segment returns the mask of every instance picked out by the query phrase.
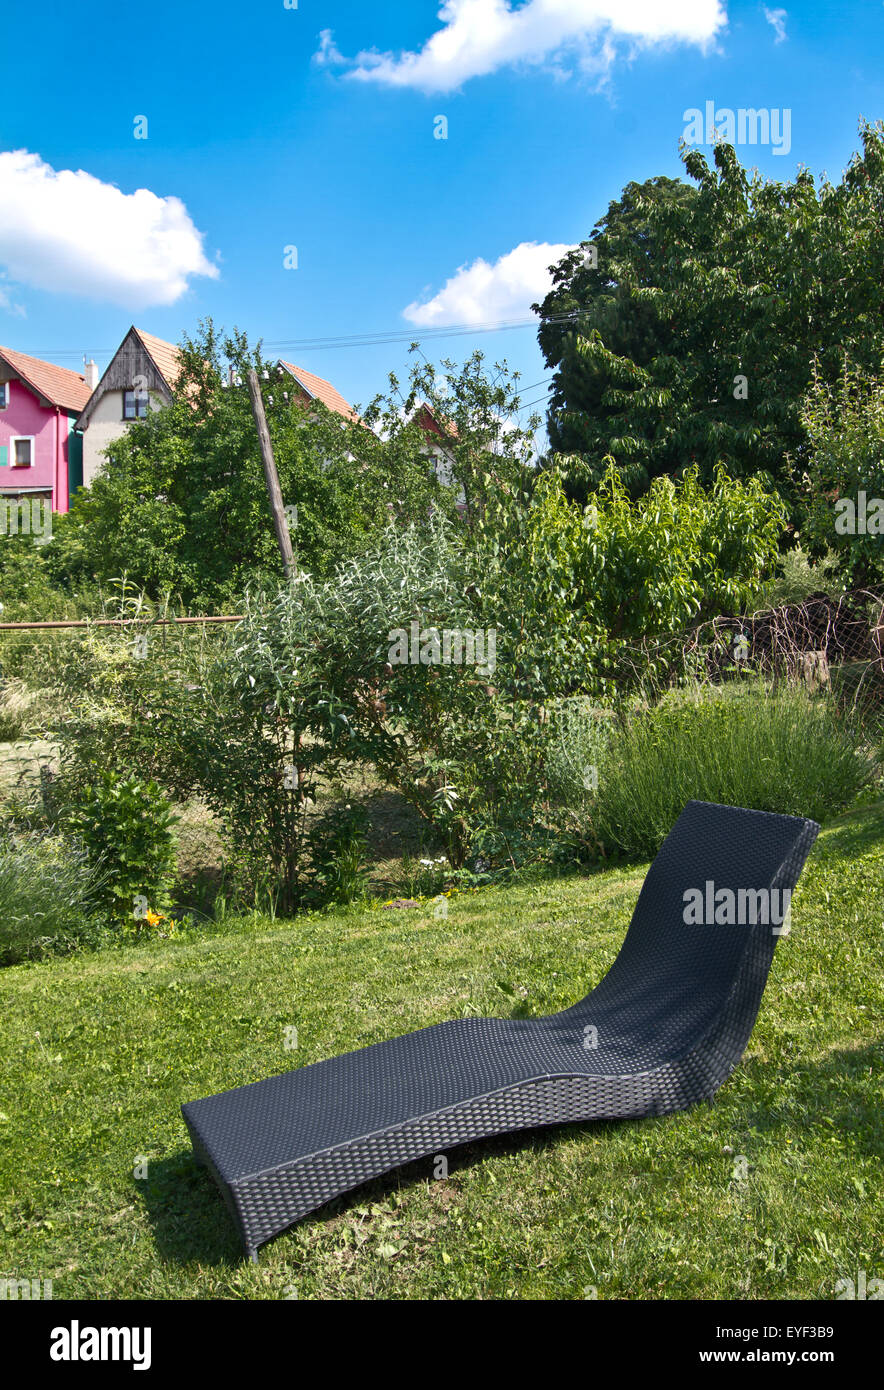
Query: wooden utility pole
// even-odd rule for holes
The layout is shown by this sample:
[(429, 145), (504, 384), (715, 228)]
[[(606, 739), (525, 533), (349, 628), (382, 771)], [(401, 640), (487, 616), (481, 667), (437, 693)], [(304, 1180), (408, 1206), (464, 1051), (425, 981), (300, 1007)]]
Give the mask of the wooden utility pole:
[(282, 497), (257, 374), (254, 369), (248, 369), (247, 378), (252, 410), (258, 433), (266, 484), (277, 538), (282, 558), (284, 573), (287, 580), (294, 576), (294, 559), (289, 531), (283, 506)]

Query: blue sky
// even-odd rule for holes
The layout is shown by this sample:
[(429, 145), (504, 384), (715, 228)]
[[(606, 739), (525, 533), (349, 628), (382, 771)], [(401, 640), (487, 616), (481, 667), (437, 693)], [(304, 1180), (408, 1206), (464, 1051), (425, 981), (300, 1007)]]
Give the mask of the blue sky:
[[(849, 4), (679, 0), (417, 0), (396, 4), (322, 0), (186, 3), (157, 0), (144, 10), (93, 0), (89, 7), (5, 0), (3, 25), (4, 79), (0, 96), (0, 342), (78, 369), (85, 351), (103, 367), (131, 322), (174, 342), (204, 315), (280, 346), (269, 349), (328, 378), (352, 401), (364, 403), (407, 363), (407, 342), (308, 349), (302, 340), (388, 333), (421, 339), (427, 356), (464, 358), (475, 346), (521, 371), (527, 402), (543, 398), (547, 376), (532, 328), (480, 333), (479, 325), (529, 317), (529, 303), (543, 293), (549, 248), (583, 239), (627, 180), (679, 173), (678, 144), (689, 107), (790, 109), (791, 149), (782, 155), (758, 144), (739, 153), (771, 178), (791, 177), (800, 163), (837, 178), (857, 143), (857, 119), (884, 117), (884, 7), (878, 0)], [(449, 338), (426, 338), (427, 330), (466, 324), (471, 330)], [(439, 115), (448, 119), (447, 140), (433, 138)], [(285, 268), (286, 247), (297, 247), (297, 269)], [(134, 138), (138, 116), (147, 117), (147, 139)]]

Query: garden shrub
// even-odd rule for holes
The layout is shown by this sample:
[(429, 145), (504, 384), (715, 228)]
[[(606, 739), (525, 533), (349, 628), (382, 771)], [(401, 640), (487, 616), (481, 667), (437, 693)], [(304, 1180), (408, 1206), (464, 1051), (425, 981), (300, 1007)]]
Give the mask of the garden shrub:
[(314, 874), (312, 895), (322, 904), (348, 905), (366, 898), (367, 864), (369, 817), (364, 807), (358, 804), (339, 803), (331, 806), (313, 820), (307, 837)]
[(137, 660), (131, 635), (104, 630), (88, 632), (60, 661), (55, 683), (61, 715), (54, 730), (61, 747), (63, 796), (74, 812), (103, 768), (121, 780), (134, 776), (152, 779), (167, 801), (185, 802), (199, 796), (218, 819), (225, 848), (225, 872), (238, 904), (288, 912), (300, 899), (306, 821), (316, 788), (307, 767), (325, 762), (325, 748), (315, 740), (296, 754), (301, 738), (291, 711), (277, 710), (242, 668), (239, 634), (214, 628), (209, 638), (192, 629), (167, 629), (162, 637), (148, 631), (148, 655)]
[(91, 784), (85, 787), (67, 818), (68, 831), (82, 842), (93, 870), (92, 896), (102, 914), (116, 927), (133, 934), (147, 934), (170, 906), (169, 892), (174, 876), (175, 857), (174, 816), (157, 783), (132, 776), (120, 779), (113, 771), (105, 771)]
[(814, 559), (827, 558), (844, 586), (860, 588), (879, 585), (884, 577), (884, 382), (845, 360), (837, 388), (824, 382), (815, 363), (812, 381), (803, 404), (802, 416), (810, 448), (803, 484), (802, 542)]
[(553, 467), (542, 472), (525, 498), (501, 490), (493, 513), (490, 507), (468, 534), (475, 605), (482, 625), (498, 625), (500, 646), (507, 652), (506, 684), (512, 698), (548, 699), (577, 692), (606, 697), (615, 693), (617, 656), (623, 642), (678, 632), (690, 624), (723, 612), (741, 613), (756, 599), (778, 560), (778, 543), (786, 522), (785, 506), (777, 494), (766, 490), (760, 478), (733, 479), (720, 467), (708, 489), (700, 484), (696, 467), (689, 467), (679, 479), (656, 477), (647, 495), (632, 500), (619, 472), (611, 465), (584, 509), (567, 498), (561, 475)]
[[(416, 528), (390, 529), (378, 551), (342, 566), (331, 580), (318, 582), (306, 575), (268, 601), (250, 604), (234, 650), (219, 673), (228, 705), (232, 694), (231, 721), (241, 727), (248, 712), (277, 750), (277, 804), (285, 763), (293, 766), (293, 811), (314, 797), (319, 774), (325, 782), (352, 763), (368, 764), (386, 786), (395, 789), (436, 829), (454, 865), (459, 867), (468, 851), (472, 821), (494, 802), (512, 807), (533, 800), (537, 782), (537, 760), (530, 752), (530, 729), (538, 720), (530, 705), (515, 706), (498, 686), (498, 670), (467, 662), (390, 660), (398, 631), (409, 635), (414, 622), (428, 647), (446, 631), (473, 632), (478, 628), (471, 573), (448, 525), (438, 518), (426, 535)], [(313, 869), (301, 850), (299, 874)], [(230, 789), (241, 800), (241, 787)]]
[(547, 793), (551, 804), (574, 808), (592, 804), (598, 781), (598, 769), (610, 738), (613, 710), (598, 707), (585, 697), (574, 697), (562, 701), (551, 711), (546, 763)]

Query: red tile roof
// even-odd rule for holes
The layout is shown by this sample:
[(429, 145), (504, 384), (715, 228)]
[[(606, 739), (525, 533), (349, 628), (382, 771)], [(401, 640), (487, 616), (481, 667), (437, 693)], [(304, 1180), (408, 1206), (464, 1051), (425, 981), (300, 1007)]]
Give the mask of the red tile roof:
[(459, 433), (454, 423), (448, 419), (441, 419), (427, 402), (420, 402), (413, 418), (416, 418), (427, 435), (434, 434), (442, 437), (447, 436), (449, 440), (459, 440)]
[(320, 400), (331, 410), (356, 423), (360, 418), (355, 411), (346, 401), (333, 385), (320, 377), (302, 368), (281, 360), (281, 365), (288, 370), (309, 396)]
[(163, 378), (170, 388), (174, 387), (180, 370), (180, 361), (179, 348), (155, 336), (135, 328), (134, 330)]
[(79, 412), (84, 408), (92, 393), (83, 376), (73, 371), (4, 347), (0, 347), (0, 357), (25, 383), (58, 408)]

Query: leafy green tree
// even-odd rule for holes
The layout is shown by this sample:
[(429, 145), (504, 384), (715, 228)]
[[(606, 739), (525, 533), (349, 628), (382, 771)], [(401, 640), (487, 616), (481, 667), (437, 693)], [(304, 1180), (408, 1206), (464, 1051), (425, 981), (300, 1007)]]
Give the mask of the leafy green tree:
[[(239, 333), (223, 338), (207, 321), (194, 339), (185, 336), (181, 348), (182, 366), (173, 403), (134, 424), (107, 449), (107, 463), (88, 491), (78, 497), (67, 525), (60, 528), (52, 562), (58, 570), (107, 581), (123, 574), (154, 598), (170, 593), (188, 608), (218, 609), (235, 601), (248, 586), (280, 581), (280, 565), (245, 376), (251, 366), (258, 372), (285, 506), (291, 507), (292, 539), (299, 566), (327, 574), (344, 555), (356, 552), (389, 521), (388, 498), (401, 498), (404, 510), (425, 513), (438, 487), (428, 460), (419, 455), (391, 457), (363, 424), (345, 421), (315, 401), (306, 409), (288, 379)], [(229, 384), (228, 363), (237, 384)]]
[[(671, 351), (675, 341), (674, 328), (642, 292), (661, 285), (669, 252), (665, 229), (668, 212), (677, 212), (696, 197), (696, 190), (683, 181), (661, 176), (627, 184), (620, 199), (614, 200), (585, 243), (569, 252), (553, 271), (553, 288), (542, 304), (533, 306), (541, 315), (539, 341), (548, 366), (556, 368), (548, 425), (551, 445), (555, 452), (570, 456), (569, 487), (581, 500), (603, 471), (592, 462), (616, 451), (614, 445), (622, 431), (622, 404), (607, 396), (615, 382), (623, 389), (637, 383), (637, 372)], [(648, 485), (649, 475), (643, 465), (633, 463), (628, 449), (616, 450), (623, 475), (634, 492)], [(609, 355), (607, 373), (579, 346), (586, 337), (594, 341), (602, 341)]]
[(833, 386), (825, 384), (816, 370), (803, 406), (802, 416), (810, 447), (810, 456), (800, 483), (802, 500), (801, 532), (804, 548), (817, 559), (827, 556), (844, 585), (862, 589), (880, 582), (884, 574), (884, 384), (879, 377), (871, 377), (845, 362), (840, 380)]
[[(46, 561), (60, 581), (108, 581), (124, 575), (155, 599), (170, 594), (188, 608), (211, 611), (237, 602), (246, 589), (279, 582), (280, 566), (250, 402), (245, 385), (229, 385), (228, 365), (240, 384), (251, 366), (258, 372), (285, 505), (297, 510), (292, 536), (298, 567), (318, 576), (330, 574), (338, 563), (374, 544), (390, 520), (422, 526), (433, 511), (453, 518), (464, 503), (471, 512), (480, 507), (484, 486), (523, 467), (532, 434), (511, 427), (510, 420), (519, 403), (515, 380), (499, 363), (489, 378), (478, 352), (460, 369), (448, 361), (438, 370), (425, 360), (414, 362), (405, 388), (392, 376), (387, 393), (376, 396), (357, 421), (344, 420), (315, 401), (306, 409), (288, 382), (240, 332), (223, 338), (209, 321), (181, 346), (182, 368), (173, 403), (137, 422), (109, 447), (106, 466), (59, 528)], [(426, 410), (439, 433), (427, 436)]]
[[(519, 373), (512, 373), (504, 362), (487, 369), (482, 351), (475, 350), (461, 367), (445, 358), (438, 368), (424, 357), (417, 343), (411, 349), (424, 360), (413, 363), (404, 392), (395, 376), (391, 376), (387, 394), (377, 397), (364, 415), (384, 442), (387, 455), (411, 457), (415, 451), (437, 450), (439, 474), (448, 487), (436, 502), (443, 514), (453, 518), (456, 508), (474, 520), (483, 514), (488, 499), (503, 485), (524, 484), (529, 477), (536, 450), (535, 435), (542, 418), (534, 413), (520, 423)], [(426, 432), (425, 420), (427, 413), (438, 432)]]
[(494, 684), (507, 686), (510, 696), (541, 700), (578, 691), (609, 694), (618, 646), (625, 640), (676, 632), (706, 617), (743, 611), (759, 593), (777, 561), (779, 540), (786, 526), (785, 507), (777, 494), (766, 491), (760, 478), (733, 480), (720, 465), (709, 487), (703, 488), (696, 465), (677, 479), (656, 477), (645, 495), (634, 500), (610, 459), (603, 480), (584, 508), (568, 497), (562, 476), (554, 468), (542, 474), (529, 499), (502, 493), (495, 513), (472, 532), (474, 588), (473, 604), (481, 624), (499, 627), (498, 648), (503, 652)]
[(837, 185), (801, 170), (791, 182), (771, 182), (742, 168), (731, 146), (717, 145), (712, 168), (698, 149), (682, 149), (682, 159), (694, 188), (666, 179), (630, 186), (595, 231), (599, 268), (592, 269), (573, 251), (558, 267), (551, 292), (541, 306), (540, 342), (556, 375), (548, 428), (553, 450), (567, 456), (572, 489), (578, 497), (602, 477), (606, 456), (613, 456), (633, 495), (647, 488), (652, 477), (698, 464), (701, 478), (709, 482), (719, 461), (733, 477), (764, 471), (794, 500), (785, 455), (805, 458), (807, 444), (801, 404), (816, 356), (823, 381), (835, 381), (845, 349), (862, 369), (876, 369), (884, 349), (884, 239), (879, 235), (884, 199), (884, 136), (881, 125), (861, 124), (862, 146)]

